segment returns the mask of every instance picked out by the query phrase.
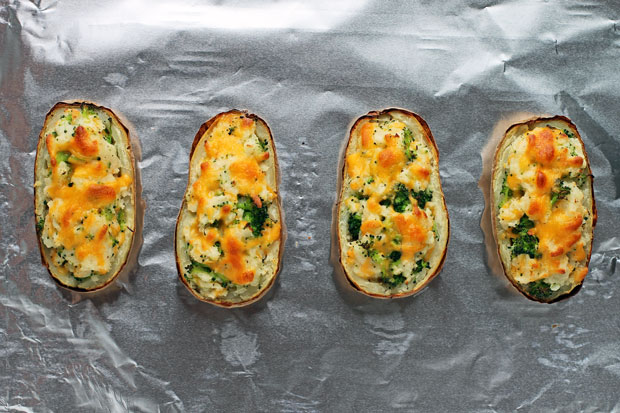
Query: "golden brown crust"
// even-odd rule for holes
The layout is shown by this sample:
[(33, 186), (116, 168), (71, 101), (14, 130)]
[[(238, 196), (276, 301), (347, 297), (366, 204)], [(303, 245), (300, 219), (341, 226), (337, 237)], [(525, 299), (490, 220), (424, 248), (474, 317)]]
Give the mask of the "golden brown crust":
[[(219, 301), (206, 299), (198, 294), (189, 284), (183, 276), (183, 271), (177, 251), (177, 236), (183, 212), (186, 206), (186, 193), (189, 188), (190, 173), (188, 177), (186, 189), (178, 216), (175, 228), (175, 235), (174, 239), (175, 255), (178, 276), (182, 283), (191, 293), (198, 300), (217, 306), (225, 308), (233, 308), (246, 306), (259, 300), (271, 289), (280, 271), (281, 267), (283, 249), (284, 229), (284, 225), (281, 225), (280, 234), (280, 243), (277, 266), (274, 275), (266, 286), (256, 295), (246, 300), (241, 302)], [(218, 114), (208, 120), (201, 125), (193, 140), (189, 156), (190, 163), (196, 147), (202, 138), (212, 125), (214, 125), (219, 118), (229, 114), (241, 114), (263, 124), (268, 131), (270, 144), (273, 149), (276, 180), (277, 207), (281, 222), (282, 218), (281, 201), (279, 189), (280, 175), (275, 144), (271, 130), (266, 122), (260, 117), (245, 110), (232, 109)]]
[[(81, 100), (79, 101), (62, 101), (55, 104), (47, 113), (38, 140), (34, 166), (34, 184), (37, 180), (37, 166), (39, 162), (39, 156), (45, 141), (44, 133), (47, 127), (48, 119), (58, 110), (69, 108), (80, 108), (84, 105), (92, 106), (106, 113), (118, 123), (123, 129), (127, 137), (127, 150), (130, 160), (130, 166), (133, 178), (131, 196), (132, 207), (134, 208), (132, 228), (136, 227), (137, 214), (135, 213), (136, 209), (136, 175), (134, 165), (134, 157), (129, 130), (112, 110), (106, 107), (90, 101)], [(91, 292), (100, 291), (112, 284), (123, 270), (131, 253), (134, 239), (133, 230), (130, 242), (130, 247), (124, 260), (114, 275), (102, 285), (88, 289), (70, 286), (63, 283), (53, 274), (44, 252), (44, 247), (39, 233), (37, 233), (37, 239), (42, 262), (52, 279), (61, 287), (71, 291), (82, 292)], [(35, 218), (36, 218), (37, 192), (35, 190), (33, 199), (35, 210)], [(35, 232), (37, 232), (36, 225), (36, 219), (35, 220)]]
[[(336, 231), (338, 244), (338, 262), (342, 269), (349, 284), (358, 291), (370, 297), (386, 299), (399, 298), (410, 296), (419, 292), (427, 286), (432, 279), (434, 279), (441, 270), (444, 264), (448, 247), (450, 235), (450, 229), (449, 216), (441, 183), (440, 177), (438, 176), (440, 182), (439, 186), (443, 207), (446, 212), (447, 239), (445, 248), (439, 263), (435, 271), (423, 282), (410, 291), (389, 296), (372, 293), (363, 289), (360, 285), (356, 283), (347, 271), (346, 267), (342, 261), (341, 245), (341, 235), (339, 230)], [(437, 162), (437, 170), (439, 167), (439, 152), (434, 138), (428, 125), (422, 117), (410, 111), (399, 108), (387, 108), (380, 111), (372, 111), (367, 114), (360, 117), (354, 122), (350, 130), (346, 145), (344, 149), (343, 155), (345, 159), (349, 145), (351, 142), (353, 132), (362, 121), (369, 119), (373, 119), (392, 112), (399, 112), (407, 116), (415, 118), (420, 124), (424, 130), (425, 136), (433, 150), (433, 154)], [(336, 209), (338, 216), (337, 222), (339, 222), (340, 210), (340, 206), (343, 201), (344, 183), (343, 178), (345, 174), (346, 162), (343, 160), (340, 172), (342, 185), (341, 185)]]
[[(518, 282), (508, 275), (506, 265), (501, 257), (500, 246), (498, 241), (496, 217), (497, 208), (493, 191), (494, 178), (499, 171), (499, 161), (500, 153), (505, 145), (507, 138), (512, 130), (525, 125), (530, 129), (538, 122), (562, 121), (569, 125), (575, 131), (575, 135), (582, 147), (584, 156), (589, 174), (590, 184), (590, 196), (592, 200), (592, 229), (593, 231), (597, 221), (597, 213), (594, 195), (593, 177), (588, 156), (583, 141), (575, 124), (568, 118), (564, 116), (554, 116), (552, 117), (536, 117), (510, 126), (498, 144), (495, 152), (491, 176), (491, 190), (490, 195), (492, 230), (500, 263), (501, 263), (504, 275), (519, 292), (529, 299), (542, 303), (551, 304), (570, 297), (576, 294), (582, 287), (583, 281), (569, 292), (553, 299), (547, 301), (534, 296), (525, 291)], [(586, 267), (588, 267), (591, 258), (592, 246), (590, 246), (586, 262)]]

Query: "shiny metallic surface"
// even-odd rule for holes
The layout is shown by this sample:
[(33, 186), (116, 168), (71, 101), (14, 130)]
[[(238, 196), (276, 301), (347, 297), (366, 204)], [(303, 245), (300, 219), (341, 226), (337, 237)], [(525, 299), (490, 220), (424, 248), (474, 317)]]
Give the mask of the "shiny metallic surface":
[[(0, 1), (0, 315), (0, 411), (373, 411), (399, 409), (425, 411), (620, 411), (620, 283), (617, 262), (620, 252), (620, 135), (618, 63), (620, 59), (620, 6), (612, 1), (547, 0), (415, 2), (379, 1), (198, 2), (194, 1)], [(347, 288), (330, 261), (332, 210), (336, 197), (341, 149), (352, 121), (365, 112), (395, 106), (413, 110), (428, 122), (440, 150), (440, 170), (453, 230), (443, 272), (419, 295), (395, 301), (373, 300)], [(46, 113), (57, 101), (76, 98), (97, 102), (124, 116), (141, 147), (142, 198), (145, 202), (143, 244), (132, 272), (102, 294), (80, 295), (59, 289), (41, 265), (34, 226), (32, 181), (36, 142)], [(198, 127), (211, 116), (231, 108), (247, 109), (266, 120), (273, 132), (281, 168), (281, 192), (288, 231), (282, 271), (272, 291), (258, 303), (231, 311), (196, 301), (177, 279), (173, 247), (174, 225), (186, 185), (190, 146)], [(589, 275), (577, 296), (552, 305), (534, 303), (521, 296), (493, 266), (484, 231), (484, 150), (499, 127), (525, 113), (567, 115), (579, 128), (592, 164), (599, 217)]]

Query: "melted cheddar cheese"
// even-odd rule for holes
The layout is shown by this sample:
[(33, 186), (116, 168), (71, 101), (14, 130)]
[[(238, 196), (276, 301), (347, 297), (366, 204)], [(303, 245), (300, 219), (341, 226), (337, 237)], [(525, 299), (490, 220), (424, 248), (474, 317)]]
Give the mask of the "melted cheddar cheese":
[(435, 155), (424, 137), (422, 127), (406, 116), (385, 115), (362, 120), (352, 132), (345, 159), (343, 186), (339, 214), (341, 241), (341, 259), (350, 277), (354, 277), (357, 284), (365, 284), (364, 290), (387, 296), (412, 290), (432, 274), (446, 245), (447, 216), (440, 187)]
[(42, 210), (37, 212), (37, 225), (43, 245), (49, 249), (49, 254), (54, 271), (63, 276), (63, 283), (72, 286), (94, 286), (105, 283), (114, 270), (113, 263), (119, 253), (132, 238), (128, 231), (133, 231), (127, 224), (127, 208), (131, 206), (133, 186), (133, 172), (122, 166), (115, 140), (121, 139), (119, 129), (104, 112), (90, 105), (69, 107), (54, 114), (43, 133), (44, 143), (42, 157), (48, 176), (39, 177), (34, 186), (41, 187), (43, 197)]
[(259, 291), (268, 284), (275, 271), (271, 264), (278, 252), (281, 233), (281, 224), (275, 182), (274, 153), (269, 140), (260, 137), (259, 124), (255, 119), (239, 112), (230, 112), (220, 116), (200, 140), (190, 162), (190, 178), (185, 200), (188, 214), (183, 218), (180, 231), (187, 259), (183, 275), (192, 288), (204, 297), (217, 300), (235, 300), (248, 293)]
[(584, 248), (591, 243), (591, 233), (584, 230), (592, 216), (587, 204), (585, 189), (589, 189), (589, 170), (581, 142), (570, 130), (547, 125), (540, 125), (526, 132), (511, 143), (504, 153), (502, 167), (503, 184), (497, 214), (498, 240), (505, 256), (509, 256), (508, 271), (516, 281), (537, 298), (545, 299), (571, 290), (574, 285), (580, 284), (587, 273), (587, 255)]

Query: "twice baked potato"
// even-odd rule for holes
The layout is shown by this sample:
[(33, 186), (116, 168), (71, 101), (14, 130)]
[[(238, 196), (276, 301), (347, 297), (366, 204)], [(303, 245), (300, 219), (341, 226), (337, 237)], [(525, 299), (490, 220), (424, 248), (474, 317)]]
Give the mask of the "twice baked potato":
[(124, 267), (132, 245), (136, 218), (134, 162), (128, 130), (110, 109), (85, 102), (70, 103), (60, 102), (55, 105), (46, 116), (37, 147), (34, 175), (35, 220), (42, 261), (55, 281), (64, 287), (78, 291), (91, 291), (100, 289), (111, 283)]
[(188, 183), (177, 222), (175, 237), (175, 250), (179, 278), (195, 297), (200, 300), (224, 307), (242, 306), (259, 299), (273, 284), (279, 271), (283, 234), (282, 217), (278, 189), (278, 167), (274, 142), (269, 128), (263, 120), (255, 115), (236, 110), (232, 110), (217, 115), (202, 125), (195, 137), (190, 154)]
[(491, 205), (493, 230), (505, 275), (517, 289), (527, 297), (540, 302), (550, 303), (574, 294), (579, 290), (587, 273), (592, 247), (593, 231), (597, 218), (593, 189), (593, 180), (588, 159), (583, 142), (575, 125), (566, 117), (557, 116), (546, 118), (539, 118), (510, 126), (497, 148), (494, 160), (491, 184)]
[(385, 298), (403, 297), (418, 292), (440, 271), (446, 256), (449, 234), (449, 219), (440, 181), (438, 151), (429, 127), (420, 116), (402, 109), (387, 109), (380, 112), (371, 112), (359, 118), (351, 128), (346, 148), (337, 212), (337, 230), (340, 263), (348, 280), (356, 289), (370, 296)]

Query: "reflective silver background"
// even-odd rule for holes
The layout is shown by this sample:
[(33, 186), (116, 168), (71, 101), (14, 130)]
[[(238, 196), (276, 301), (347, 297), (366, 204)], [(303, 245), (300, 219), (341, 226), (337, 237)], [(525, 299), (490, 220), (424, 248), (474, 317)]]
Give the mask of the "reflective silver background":
[[(4, 1), (0, 1), (0, 265), (0, 410), (39, 411), (187, 411), (210, 410), (352, 411), (397, 408), (424, 411), (603, 411), (620, 410), (620, 283), (616, 266), (620, 250), (620, 158), (619, 119), (620, 5), (611, 1), (492, 1), (406, 2), (364, 1), (218, 2), (174, 1)], [(431, 127), (441, 154), (440, 170), (453, 229), (444, 270), (421, 295), (396, 301), (376, 301), (342, 288), (330, 264), (331, 210), (336, 197), (339, 150), (352, 120), (366, 112), (390, 106), (404, 107), (422, 115)], [(144, 242), (135, 273), (116, 290), (92, 297), (72, 295), (57, 288), (40, 263), (33, 222), (32, 185), (36, 141), (46, 112), (60, 99), (88, 99), (112, 108), (129, 120), (142, 145), (141, 172), (145, 207)], [(480, 223), (485, 201), (478, 185), (483, 166), (481, 152), (499, 121), (522, 111), (566, 115), (579, 127), (592, 163), (599, 217), (590, 272), (579, 295), (553, 306), (530, 302), (490, 268)], [(274, 133), (282, 174), (281, 189), (288, 230), (283, 269), (271, 294), (254, 306), (233, 310), (220, 309), (194, 300), (177, 279), (173, 250), (173, 228), (186, 184), (189, 148), (199, 125), (212, 116), (230, 108), (248, 109), (266, 119)]]

